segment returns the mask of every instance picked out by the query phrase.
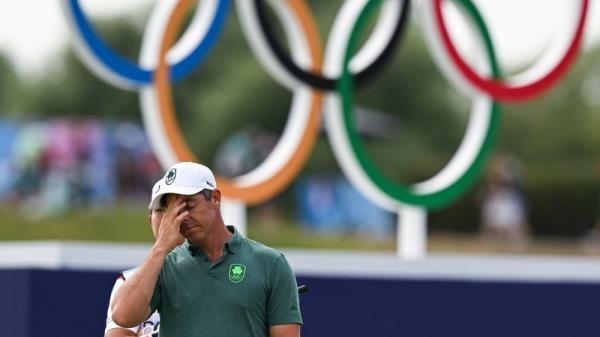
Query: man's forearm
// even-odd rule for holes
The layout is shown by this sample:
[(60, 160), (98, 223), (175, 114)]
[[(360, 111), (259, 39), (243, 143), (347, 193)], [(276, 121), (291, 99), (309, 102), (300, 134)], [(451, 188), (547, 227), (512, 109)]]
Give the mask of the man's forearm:
[(149, 305), (153, 294), (154, 288), (162, 267), (165, 258), (169, 250), (156, 245), (153, 247), (138, 271), (125, 281), (117, 293), (113, 302), (112, 309), (112, 318), (115, 323), (124, 327), (132, 327), (137, 325), (144, 321), (151, 313)]

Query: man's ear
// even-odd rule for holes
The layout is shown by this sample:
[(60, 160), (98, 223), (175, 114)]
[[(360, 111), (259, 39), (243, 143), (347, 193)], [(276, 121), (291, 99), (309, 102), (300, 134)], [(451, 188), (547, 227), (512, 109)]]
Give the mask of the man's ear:
[(212, 194), (213, 196), (213, 201), (216, 205), (220, 205), (221, 199), (221, 193), (219, 189), (215, 189)]

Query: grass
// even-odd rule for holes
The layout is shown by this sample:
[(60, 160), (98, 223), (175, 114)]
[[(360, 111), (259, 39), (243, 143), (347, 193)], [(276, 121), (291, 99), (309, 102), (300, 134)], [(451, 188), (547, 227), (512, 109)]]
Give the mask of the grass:
[[(50, 217), (40, 218), (24, 212), (20, 208), (0, 207), (0, 241), (46, 240), (85, 241), (138, 242), (149, 243), (153, 241), (144, 205), (123, 205), (119, 207), (105, 209), (74, 211)], [(248, 237), (278, 248), (330, 249), (387, 251), (392, 252), (396, 250), (395, 236), (380, 240), (350, 234), (342, 235), (325, 235), (309, 231), (290, 219), (272, 218), (268, 220), (258, 218), (251, 214), (249, 218)], [(428, 233), (428, 252), (513, 254), (592, 255), (600, 256), (600, 246), (583, 246), (580, 240), (570, 239), (534, 239), (525, 247), (519, 250), (512, 250), (506, 247), (482, 242), (476, 234)]]
[(29, 212), (26, 213), (20, 209), (0, 208), (0, 239), (4, 241), (15, 240), (42, 240), (97, 241), (140, 242), (151, 242), (153, 238), (149, 225), (147, 215), (142, 205), (138, 207), (118, 207), (107, 209), (96, 209), (81, 211), (70, 211), (63, 214), (41, 218)]

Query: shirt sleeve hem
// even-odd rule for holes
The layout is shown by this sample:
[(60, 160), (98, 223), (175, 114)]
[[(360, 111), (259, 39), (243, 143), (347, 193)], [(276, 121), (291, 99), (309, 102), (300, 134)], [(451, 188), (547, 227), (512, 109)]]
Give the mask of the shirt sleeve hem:
[(292, 324), (297, 324), (302, 326), (303, 325), (303, 321), (301, 320), (282, 320), (280, 321), (274, 321), (269, 323), (269, 326), (281, 325)]

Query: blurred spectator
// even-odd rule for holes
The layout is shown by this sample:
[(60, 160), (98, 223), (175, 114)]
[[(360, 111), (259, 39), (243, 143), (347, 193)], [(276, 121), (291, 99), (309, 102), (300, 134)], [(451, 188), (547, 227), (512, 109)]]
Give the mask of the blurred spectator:
[(393, 234), (395, 221), (394, 215), (378, 207), (352, 186), (346, 178), (335, 175), (316, 175), (308, 177), (301, 178), (296, 187), (296, 193), (299, 209), (298, 215), (301, 223), (307, 228), (325, 234), (355, 234), (376, 241), (386, 240)]
[(220, 174), (227, 177), (233, 177), (241, 175), (250, 171), (259, 166), (270, 153), (274, 147), (278, 139), (277, 135), (269, 131), (256, 126), (249, 126), (234, 133), (229, 137), (225, 141), (217, 150), (215, 158), (215, 170)]
[(40, 183), (41, 155), (46, 141), (45, 136), (45, 126), (41, 123), (34, 122), (22, 126), (18, 132), (12, 148), (11, 159), (13, 163), (13, 174), (16, 178), (14, 184), (16, 184), (10, 199), (17, 200), (26, 200), (34, 196), (40, 187)]
[[(586, 235), (583, 239), (582, 247), (585, 252), (589, 254), (596, 254), (600, 253), (600, 211), (599, 210), (592, 228)], [(598, 207), (600, 209), (600, 204)]]
[[(582, 246), (583, 250), (587, 253), (593, 254), (600, 253), (600, 193), (599, 191), (598, 199), (598, 203), (596, 213), (596, 217), (592, 228), (583, 239)], [(596, 174), (597, 180), (597, 186), (600, 182), (600, 161), (597, 166)]]
[(77, 160), (72, 130), (70, 124), (64, 120), (60, 120), (47, 124), (46, 142), (41, 157), (40, 169), (41, 179), (41, 186), (36, 198), (32, 200), (28, 205), (30, 209), (26, 211), (28, 215), (40, 217), (61, 213), (69, 209), (72, 198), (73, 186), (76, 180), (76, 170)]
[(77, 127), (78, 133), (77, 141), (80, 145), (78, 151), (78, 168), (77, 199), (80, 204), (97, 208), (108, 205), (112, 200), (116, 192), (115, 180), (113, 172), (113, 161), (111, 147), (111, 140), (104, 126), (97, 121), (81, 121)]
[(300, 179), (295, 188), (298, 208), (298, 218), (305, 228), (325, 234), (338, 234), (344, 232), (343, 224), (342, 213), (338, 207), (336, 199), (335, 180), (331, 176), (323, 175), (315, 175), (308, 177), (304, 177)]
[(144, 131), (139, 125), (127, 122), (118, 124), (114, 131), (114, 135), (116, 146), (116, 154), (115, 167), (119, 198), (127, 200), (138, 200), (143, 198), (148, 188), (161, 175), (162, 171), (158, 164), (149, 164), (146, 152), (150, 151), (149, 149)]
[[(250, 125), (234, 133), (225, 140), (218, 148), (215, 157), (215, 172), (226, 177), (237, 177), (247, 173), (262, 165), (273, 149), (276, 144), (278, 139), (278, 135), (270, 131), (258, 126)], [(253, 206), (255, 215), (259, 218), (259, 222), (261, 226), (273, 228), (281, 223), (277, 219), (277, 212), (280, 199), (276, 197), (254, 207)]]
[(528, 228), (527, 211), (523, 188), (522, 175), (520, 165), (516, 158), (508, 155), (500, 155), (491, 161), (491, 165), (487, 174), (481, 210), (481, 223), (482, 237), (486, 243), (499, 245), (504, 248), (523, 250), (528, 240)]
[(13, 163), (11, 160), (13, 147), (19, 131), (18, 125), (13, 122), (0, 120), (0, 200), (7, 200), (17, 177), (14, 173)]
[(117, 197), (135, 202), (142, 202), (144, 193), (163, 172), (154, 156), (141, 126), (133, 123), (120, 123), (115, 126), (93, 120), (78, 120), (56, 119), (54, 120), (16, 123), (0, 120), (0, 129), (3, 141), (0, 147), (0, 199), (23, 206), (23, 213), (30, 217), (39, 218), (62, 213), (74, 207), (105, 207), (116, 201)]

